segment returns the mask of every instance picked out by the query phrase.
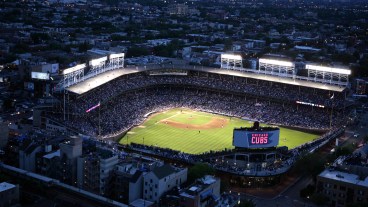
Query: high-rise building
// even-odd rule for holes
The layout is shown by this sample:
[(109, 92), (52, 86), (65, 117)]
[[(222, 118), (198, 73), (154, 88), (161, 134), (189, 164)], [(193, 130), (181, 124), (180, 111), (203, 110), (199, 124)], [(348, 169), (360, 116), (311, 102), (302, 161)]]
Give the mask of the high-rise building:
[(110, 196), (112, 193), (113, 184), (112, 181), (114, 169), (116, 165), (119, 161), (117, 155), (114, 155), (112, 151), (105, 149), (100, 149), (95, 152), (87, 155), (80, 156), (78, 159), (77, 181), (77, 186), (85, 190), (93, 192), (98, 194)]
[(24, 143), (24, 144), (19, 151), (19, 168), (23, 169), (28, 171), (35, 172), (36, 168), (36, 154), (39, 152), (41, 152), (42, 148), (38, 143), (34, 142), (30, 142), (28, 143)]
[(60, 143), (60, 157), (61, 163), (60, 168), (60, 180), (65, 183), (76, 186), (77, 184), (77, 158), (82, 155), (82, 140), (80, 137), (76, 136), (71, 136), (68, 140), (62, 143)]
[(139, 163), (119, 163), (116, 167), (114, 175), (114, 197), (115, 199), (124, 203), (131, 203), (136, 200), (142, 198), (143, 184), (143, 171), (135, 164)]
[(356, 79), (356, 94), (361, 95), (366, 95), (367, 93), (367, 88), (366, 90), (368, 82), (368, 81), (367, 81), (363, 79)]
[(113, 180), (114, 188), (113, 199), (120, 201), (127, 204), (131, 204), (135, 201), (139, 202), (142, 197), (143, 187), (143, 176), (148, 172), (154, 169), (155, 167), (163, 165), (163, 162), (158, 160), (146, 157), (140, 157), (129, 157), (117, 165), (116, 164), (114, 175), (114, 182)]
[(0, 118), (0, 149), (4, 148), (6, 145), (8, 141), (9, 133), (9, 131), (8, 124), (1, 119), (1, 116)]

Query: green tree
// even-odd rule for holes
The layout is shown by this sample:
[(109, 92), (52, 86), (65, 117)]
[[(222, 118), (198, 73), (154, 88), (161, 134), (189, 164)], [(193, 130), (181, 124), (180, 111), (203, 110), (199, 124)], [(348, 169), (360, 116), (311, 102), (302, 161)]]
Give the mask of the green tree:
[(200, 178), (206, 175), (213, 175), (215, 171), (210, 165), (203, 163), (196, 163), (195, 165), (189, 168), (188, 173), (188, 181), (189, 183), (193, 183), (196, 179)]
[(325, 158), (321, 157), (319, 154), (315, 153), (310, 153), (312, 154), (307, 154), (301, 157), (295, 164), (294, 168), (296, 171), (297, 172), (301, 174), (313, 176), (314, 179), (318, 174), (324, 170)]
[(346, 155), (350, 155), (354, 150), (354, 149), (353, 145), (346, 145), (348, 146), (337, 147), (335, 151), (335, 154), (336, 158), (340, 156)]
[(227, 50), (231, 50), (232, 49), (233, 41), (230, 39), (226, 39), (224, 43), (224, 47), (225, 51)]
[(36, 44), (38, 44), (42, 43), (42, 42), (50, 39), (50, 36), (48, 34), (44, 33), (31, 33), (31, 37), (32, 41)]
[(13, 49), (12, 47), (12, 52), (17, 53), (24, 53), (29, 52), (30, 49), (28, 44), (22, 43), (17, 43), (14, 47)]
[(131, 57), (135, 57), (149, 55), (149, 50), (148, 52), (147, 48), (141, 47), (130, 47), (127, 51), (127, 58)]
[(314, 191), (315, 191), (315, 187), (312, 185), (308, 185), (308, 186), (300, 190), (300, 197), (307, 198), (309, 196), (313, 195)]
[(83, 43), (78, 45), (78, 51), (81, 52), (85, 52), (90, 49), (92, 48), (92, 46), (86, 42)]
[(6, 175), (2, 173), (0, 173), (0, 183), (3, 182), (5, 182), (9, 180), (9, 177)]
[(329, 199), (325, 196), (322, 194), (320, 194), (316, 193), (312, 195), (311, 198), (312, 202), (319, 206), (324, 206), (328, 204)]

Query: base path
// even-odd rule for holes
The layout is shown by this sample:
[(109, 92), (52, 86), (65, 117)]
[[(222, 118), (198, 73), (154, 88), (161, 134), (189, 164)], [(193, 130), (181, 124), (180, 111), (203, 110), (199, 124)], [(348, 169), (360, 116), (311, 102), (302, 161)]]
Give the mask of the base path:
[(208, 122), (204, 124), (199, 125), (197, 124), (188, 124), (174, 121), (168, 120), (164, 120), (160, 121), (160, 122), (168, 125), (174, 127), (184, 129), (189, 129), (202, 130), (207, 129), (222, 128), (226, 126), (230, 120), (221, 118), (216, 118), (214, 117)]

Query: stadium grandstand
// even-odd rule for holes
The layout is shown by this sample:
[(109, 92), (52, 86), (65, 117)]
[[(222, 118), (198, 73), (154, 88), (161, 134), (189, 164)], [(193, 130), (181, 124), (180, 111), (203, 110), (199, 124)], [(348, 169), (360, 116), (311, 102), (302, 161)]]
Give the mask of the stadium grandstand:
[[(241, 68), (239, 62), (242, 58), (232, 55), (223, 55), (222, 59), (226, 58), (225, 64), (220, 68), (215, 68), (171, 63), (124, 67), (122, 63), (125, 54), (112, 54), (108, 56), (91, 60), (88, 67), (84, 64), (78, 65), (63, 71), (63, 80), (58, 84), (57, 89), (62, 92), (60, 97), (64, 99), (61, 110), (54, 110), (46, 116), (66, 126), (78, 129), (82, 134), (105, 137), (114, 136), (123, 132), (144, 120), (144, 114), (174, 107), (185, 107), (207, 111), (219, 112), (232, 116), (261, 121), (266, 123), (305, 128), (326, 130), (344, 123), (343, 114), (347, 113), (348, 104), (345, 100), (347, 93), (346, 82), (341, 82), (341, 76), (338, 81), (309, 79), (307, 77), (287, 76), (294, 73), (293, 64), (283, 61), (264, 59), (260, 59), (260, 67), (266, 64), (272, 73), (266, 74), (269, 69), (252, 70)], [(325, 67), (307, 66), (314, 70), (325, 71), (333, 69)], [(86, 110), (97, 105), (102, 107), (87, 114)], [(277, 70), (272, 69), (272, 65), (279, 65)], [(344, 69), (344, 74), (349, 75)]]
[[(62, 81), (55, 87), (62, 104), (51, 110), (47, 110), (42, 113), (43, 121), (65, 127), (69, 131), (101, 139), (110, 138), (121, 138), (124, 133), (145, 121), (148, 114), (180, 107), (261, 122), (267, 124), (320, 132), (322, 134), (320, 138), (291, 150), (273, 147), (253, 151), (249, 149), (236, 149), (193, 155), (170, 149), (164, 149), (157, 146), (147, 146), (135, 143), (125, 146), (126, 148), (160, 156), (168, 157), (189, 163), (204, 161), (214, 166), (217, 170), (233, 174), (233, 181), (239, 183), (260, 183), (248, 177), (270, 177), (261, 182), (265, 185), (280, 181), (281, 175), (288, 171), (299, 154), (304, 151), (312, 151), (340, 135), (343, 131), (342, 126), (347, 123), (350, 103), (346, 101), (349, 71), (324, 67), (308, 66), (308, 76), (297, 76), (294, 65), (285, 61), (265, 59), (260, 59), (260, 69), (250, 69), (242, 68), (241, 57), (229, 55), (222, 57), (220, 68), (197, 66), (180, 63), (167, 62), (135, 66), (126, 66), (122, 65), (124, 54), (115, 55), (111, 54), (107, 56), (90, 61), (88, 65), (83, 64), (64, 70)], [(59, 131), (63, 127), (56, 127)]]

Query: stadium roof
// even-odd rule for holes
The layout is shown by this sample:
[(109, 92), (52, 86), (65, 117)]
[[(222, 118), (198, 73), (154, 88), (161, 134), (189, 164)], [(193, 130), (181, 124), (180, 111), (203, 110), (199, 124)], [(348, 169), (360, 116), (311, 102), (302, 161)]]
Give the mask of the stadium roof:
[(248, 72), (223, 69), (219, 68), (207, 67), (188, 65), (159, 65), (134, 66), (125, 68), (106, 72), (69, 87), (65, 89), (79, 95), (85, 93), (106, 83), (121, 76), (125, 75), (144, 71), (166, 69), (176, 68), (177, 69), (198, 71), (214, 73), (219, 74), (230, 75), (239, 77), (250, 78), (281, 83), (293, 85), (313, 88), (332, 91), (338, 92), (342, 92), (345, 88), (340, 86), (323, 84), (323, 83), (314, 82), (302, 80), (286, 78), (282, 77)]
[(79, 83), (69, 87), (65, 89), (67, 90), (80, 95), (100, 86), (108, 82), (121, 76), (129, 74), (138, 72), (138, 70), (123, 68), (125, 69), (118, 70), (114, 70), (103, 73)]
[(344, 87), (333, 85), (329, 85), (321, 83), (302, 80), (293, 79), (276, 76), (246, 72), (239, 71), (227, 70), (215, 68), (212, 69), (207, 71), (210, 72), (221, 74), (226, 74), (235, 76), (244, 77), (262, 80), (275, 82), (293, 85), (307, 87), (332, 91), (341, 92), (346, 88)]

